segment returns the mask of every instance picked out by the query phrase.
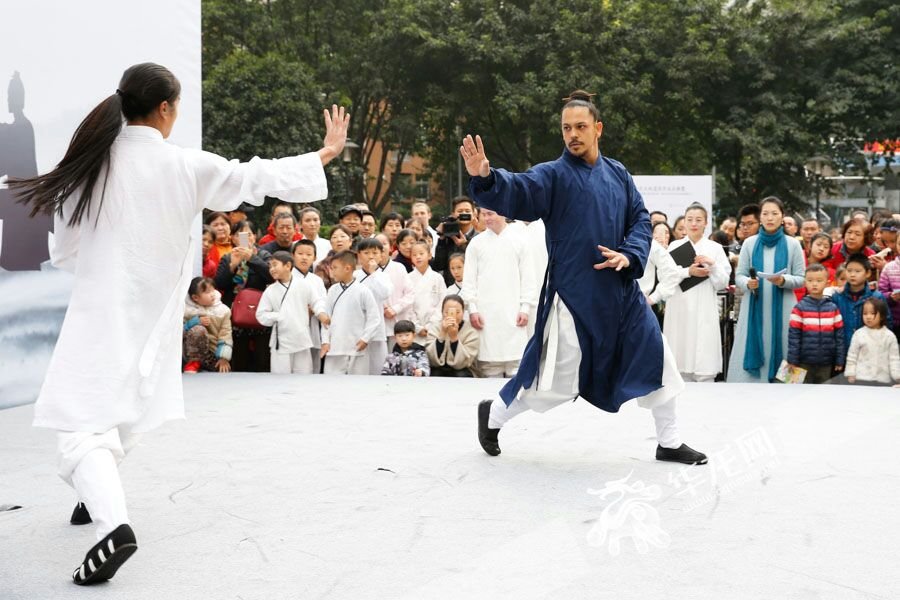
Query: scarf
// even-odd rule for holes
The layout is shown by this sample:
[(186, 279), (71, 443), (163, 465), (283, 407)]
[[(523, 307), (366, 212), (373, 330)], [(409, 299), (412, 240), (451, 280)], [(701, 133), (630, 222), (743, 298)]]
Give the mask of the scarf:
[[(755, 376), (760, 378), (760, 369), (765, 361), (765, 351), (763, 347), (763, 331), (762, 280), (756, 293), (751, 294), (748, 315), (747, 335), (743, 365), (744, 369)], [(771, 341), (769, 367), (766, 381), (773, 380), (783, 359), (782, 336), (782, 312), (784, 288), (772, 284), (770, 333)], [(775, 247), (774, 266), (775, 273), (787, 267), (788, 259), (788, 249), (783, 227), (779, 227), (777, 231), (770, 234), (761, 228), (752, 252), (751, 265), (759, 272), (764, 272), (763, 249)]]

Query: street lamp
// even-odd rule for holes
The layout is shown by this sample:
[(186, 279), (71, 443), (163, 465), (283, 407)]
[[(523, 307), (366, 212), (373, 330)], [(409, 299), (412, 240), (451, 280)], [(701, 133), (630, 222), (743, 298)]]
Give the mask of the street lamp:
[(353, 152), (361, 146), (351, 140), (347, 140), (345, 143), (341, 158), (344, 167), (345, 181), (348, 198), (347, 202), (352, 202), (353, 198), (351, 180), (351, 165), (353, 158)]
[(361, 147), (356, 143), (348, 139), (345, 143), (342, 155), (342, 161), (345, 163), (350, 163), (352, 160), (352, 155), (353, 151)]
[(817, 222), (819, 221), (821, 182), (825, 166), (830, 162), (827, 157), (819, 156), (815, 156), (808, 159), (805, 163), (805, 167), (808, 173), (812, 173), (815, 187), (815, 218)]

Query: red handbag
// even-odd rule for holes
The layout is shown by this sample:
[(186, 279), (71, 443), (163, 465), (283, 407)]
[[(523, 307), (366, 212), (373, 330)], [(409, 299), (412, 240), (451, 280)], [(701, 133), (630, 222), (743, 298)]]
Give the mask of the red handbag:
[(264, 329), (265, 327), (259, 323), (256, 317), (256, 311), (261, 299), (263, 292), (259, 290), (245, 287), (238, 292), (232, 304), (231, 311), (232, 311), (231, 318), (233, 326), (245, 329)]

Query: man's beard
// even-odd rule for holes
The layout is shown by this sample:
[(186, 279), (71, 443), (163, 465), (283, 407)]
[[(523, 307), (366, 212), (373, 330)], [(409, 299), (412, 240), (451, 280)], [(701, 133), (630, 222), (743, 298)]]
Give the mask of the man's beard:
[(574, 146), (571, 143), (568, 147), (569, 151), (574, 155), (580, 157), (585, 154), (586, 154), (588, 147), (584, 142), (578, 142), (578, 144)]

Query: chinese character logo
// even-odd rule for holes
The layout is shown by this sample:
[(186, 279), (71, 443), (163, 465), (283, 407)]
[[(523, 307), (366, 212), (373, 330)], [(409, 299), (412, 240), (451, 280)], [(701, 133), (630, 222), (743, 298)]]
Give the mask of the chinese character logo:
[(587, 540), (590, 545), (596, 547), (607, 546), (612, 556), (618, 556), (621, 550), (621, 540), (630, 537), (639, 553), (646, 554), (652, 545), (658, 548), (667, 548), (671, 542), (670, 537), (660, 526), (660, 518), (657, 510), (650, 504), (662, 495), (659, 485), (646, 486), (642, 481), (628, 482), (633, 471), (625, 478), (607, 483), (602, 490), (589, 489), (588, 493), (604, 499), (614, 495), (612, 502), (605, 507), (598, 521), (587, 535)]

